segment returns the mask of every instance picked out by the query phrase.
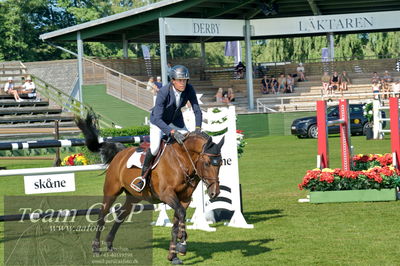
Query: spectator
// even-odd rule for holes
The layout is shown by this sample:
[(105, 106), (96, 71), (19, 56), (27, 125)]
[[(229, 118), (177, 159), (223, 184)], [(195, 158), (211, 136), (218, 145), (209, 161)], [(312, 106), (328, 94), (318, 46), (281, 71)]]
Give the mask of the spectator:
[(400, 96), (400, 80), (398, 80), (392, 84), (392, 90), (394, 94), (395, 97), (399, 98)]
[(27, 94), (31, 94), (36, 92), (36, 90), (35, 83), (33, 82), (31, 77), (29, 75), (26, 79), (25, 83), (22, 86), (22, 91), (20, 92)]
[(221, 88), (219, 88), (215, 96), (216, 98), (216, 103), (222, 103), (223, 101), (222, 102), (223, 98), (223, 89)]
[(289, 93), (293, 93), (294, 89), (293, 90), (294, 84), (294, 78), (289, 74), (287, 74), (286, 81), (286, 92)]
[(335, 90), (339, 89), (339, 76), (337, 71), (335, 71), (330, 81), (331, 90)]
[(230, 101), (228, 97), (228, 92), (224, 92), (223, 95), (222, 99), (222, 103), (228, 103), (226, 104), (230, 103)]
[(328, 72), (325, 71), (322, 77), (321, 76), (322, 88), (321, 94), (324, 95), (325, 93), (325, 95), (329, 93), (330, 92), (331, 92), (330, 86), (330, 82), (331, 78), (328, 73)]
[(272, 93), (275, 94), (278, 92), (278, 83), (277, 79), (276, 79), (273, 74), (271, 77), (270, 86), (270, 88)]
[(373, 77), (372, 75), (371, 82), (372, 84), (376, 83), (380, 83), (381, 81), (381, 79), (377, 73), (378, 72), (373, 72)]
[(297, 72), (298, 82), (305, 81), (305, 71), (304, 67), (302, 63), (299, 63), (299, 64), (296, 70)]
[(227, 96), (229, 100), (229, 102), (234, 102), (235, 100), (235, 95), (232, 88), (228, 88)]
[(384, 95), (384, 98), (388, 98), (388, 94), (390, 93), (391, 82), (393, 81), (392, 77), (387, 70), (384, 72), (384, 76), (382, 78), (382, 84), (383, 92), (388, 93)]
[(286, 83), (287, 81), (284, 74), (282, 73), (280, 73), (280, 75), (278, 79), (278, 89), (277, 93), (279, 94), (279, 92), (280, 92), (284, 93), (286, 90)]
[(351, 84), (351, 80), (349, 76), (348, 76), (346, 71), (343, 71), (339, 78), (340, 86), (341, 91), (347, 91), (348, 89), (348, 85)]
[(159, 89), (158, 88), (154, 82), (154, 77), (150, 77), (148, 81), (146, 89), (149, 91), (150, 91), (154, 94), (152, 95), (157, 95)]
[(162, 87), (162, 83), (161, 78), (160, 76), (157, 76), (157, 78), (155, 82), (154, 82), (158, 89), (160, 89)]
[(382, 83), (378, 82), (375, 81), (372, 86), (372, 90), (374, 94), (374, 99), (380, 99), (379, 94), (381, 90), (381, 84)]
[(261, 90), (262, 94), (268, 94), (270, 87), (271, 84), (270, 83), (271, 81), (266, 77), (268, 76), (264, 75), (262, 80), (261, 81), (262, 87), (261, 85)]
[(245, 70), (246, 69), (243, 63), (240, 61), (235, 68), (236, 73), (237, 77), (237, 78), (242, 79), (243, 79)]
[(13, 95), (16, 102), (22, 102), (23, 100), (19, 97), (18, 92), (14, 83), (12, 77), (9, 77), (7, 82), (6, 82), (4, 86), (4, 90), (7, 94), (12, 95)]

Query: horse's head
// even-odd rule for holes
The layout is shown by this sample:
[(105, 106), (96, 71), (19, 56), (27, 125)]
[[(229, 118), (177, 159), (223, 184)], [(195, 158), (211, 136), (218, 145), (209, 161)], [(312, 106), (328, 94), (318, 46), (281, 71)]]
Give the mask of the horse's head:
[(202, 150), (196, 162), (197, 174), (206, 185), (207, 186), (208, 194), (210, 198), (214, 198), (218, 196), (220, 192), (219, 185), (219, 170), (222, 163), (221, 152), (221, 148), (224, 143), (224, 138), (217, 144), (213, 142), (211, 138), (207, 135), (206, 141), (203, 145)]

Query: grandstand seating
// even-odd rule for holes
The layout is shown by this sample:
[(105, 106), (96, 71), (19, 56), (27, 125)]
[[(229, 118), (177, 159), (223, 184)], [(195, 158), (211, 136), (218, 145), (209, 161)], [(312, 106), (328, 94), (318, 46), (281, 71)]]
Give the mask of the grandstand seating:
[[(396, 69), (397, 59), (367, 59), (365, 60), (323, 62), (305, 63), (307, 81), (296, 84), (295, 92), (290, 94), (268, 95), (261, 94), (260, 87), (261, 86), (260, 79), (263, 74), (278, 76), (281, 72), (286, 74), (291, 73), (296, 73), (297, 64), (288, 62), (276, 63), (260, 64), (254, 68), (254, 76), (253, 91), (254, 101), (258, 98), (268, 99), (268, 104), (273, 109), (277, 111), (315, 110), (315, 100), (321, 97), (321, 84), (320, 79), (324, 70), (331, 73), (335, 70), (339, 72), (345, 70), (352, 79), (353, 84), (349, 86), (349, 90), (343, 94), (345, 97), (354, 101), (366, 101), (366, 96), (361, 97), (349, 94), (371, 93), (370, 77), (374, 71), (381, 73), (385, 70), (389, 70), (394, 78), (400, 78)], [(246, 80), (240, 80), (236, 79), (233, 66), (217, 67), (206, 67), (204, 71), (204, 65), (200, 64), (191, 64), (193, 60), (190, 63), (183, 61), (179, 63), (190, 65), (191, 77), (190, 83), (195, 86), (197, 92), (203, 94), (202, 100), (205, 105), (215, 104), (215, 94), (220, 86), (226, 90), (231, 86), (234, 90), (236, 97), (235, 105), (238, 113), (247, 113), (256, 111), (254, 110), (248, 110), (248, 102), (246, 86)], [(108, 66), (122, 71), (127, 67), (126, 62), (114, 59), (100, 62)], [(147, 82), (148, 78), (143, 70), (139, 69), (134, 70), (139, 71), (136, 75), (131, 72), (125, 74), (130, 75), (143, 82)], [(131, 62), (134, 67), (142, 66), (144, 62), (135, 64)]]
[(23, 137), (35, 136), (42, 137), (49, 137), (54, 138), (55, 125), (57, 120), (60, 131), (60, 135), (75, 135), (79, 134), (79, 129), (75, 126), (73, 113), (65, 112), (61, 108), (42, 96), (38, 91), (36, 97), (30, 99), (28, 95), (20, 94), (21, 98), (26, 99), (22, 102), (16, 102), (12, 96), (5, 94), (3, 88), (8, 76), (13, 77), (17, 86), (22, 85), (22, 82), (26, 76), (31, 74), (27, 68), (18, 62), (5, 62), (0, 64), (0, 139), (19, 139)]

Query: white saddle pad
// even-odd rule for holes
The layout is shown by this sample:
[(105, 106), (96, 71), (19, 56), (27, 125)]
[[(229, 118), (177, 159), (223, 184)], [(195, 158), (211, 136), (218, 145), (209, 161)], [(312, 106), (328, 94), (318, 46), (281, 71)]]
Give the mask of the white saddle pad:
[(140, 162), (140, 158), (143, 153), (144, 152), (137, 152), (135, 151), (130, 157), (127, 161), (127, 168), (132, 168), (133, 166), (137, 167), (141, 169), (142, 167), (142, 163)]

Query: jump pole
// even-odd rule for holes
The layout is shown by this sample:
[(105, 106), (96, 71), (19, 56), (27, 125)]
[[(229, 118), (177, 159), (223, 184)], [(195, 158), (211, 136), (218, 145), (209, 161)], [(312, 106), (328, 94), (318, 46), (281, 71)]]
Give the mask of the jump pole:
[(338, 108), (339, 114), (339, 119), (332, 121), (327, 121), (326, 105), (326, 101), (321, 100), (317, 101), (317, 117), (318, 139), (318, 157), (317, 167), (322, 169), (329, 167), (328, 146), (328, 125), (340, 125), (340, 130), (342, 161), (342, 170), (347, 171), (351, 170), (351, 148), (349, 118), (349, 105), (348, 100), (344, 99), (340, 99)]
[(318, 152), (317, 167), (322, 169), (325, 168), (329, 168), (328, 139), (327, 116), (327, 111), (326, 113), (327, 106), (326, 101), (322, 100), (318, 100), (320, 101), (317, 101), (317, 117), (318, 139)]
[(399, 164), (400, 140), (399, 119), (399, 115), (398, 111), (399, 109), (399, 105), (398, 98), (394, 97), (390, 97), (389, 99), (390, 111), (390, 120), (391, 140), (391, 144), (393, 160), (393, 164), (398, 170), (399, 168)]

